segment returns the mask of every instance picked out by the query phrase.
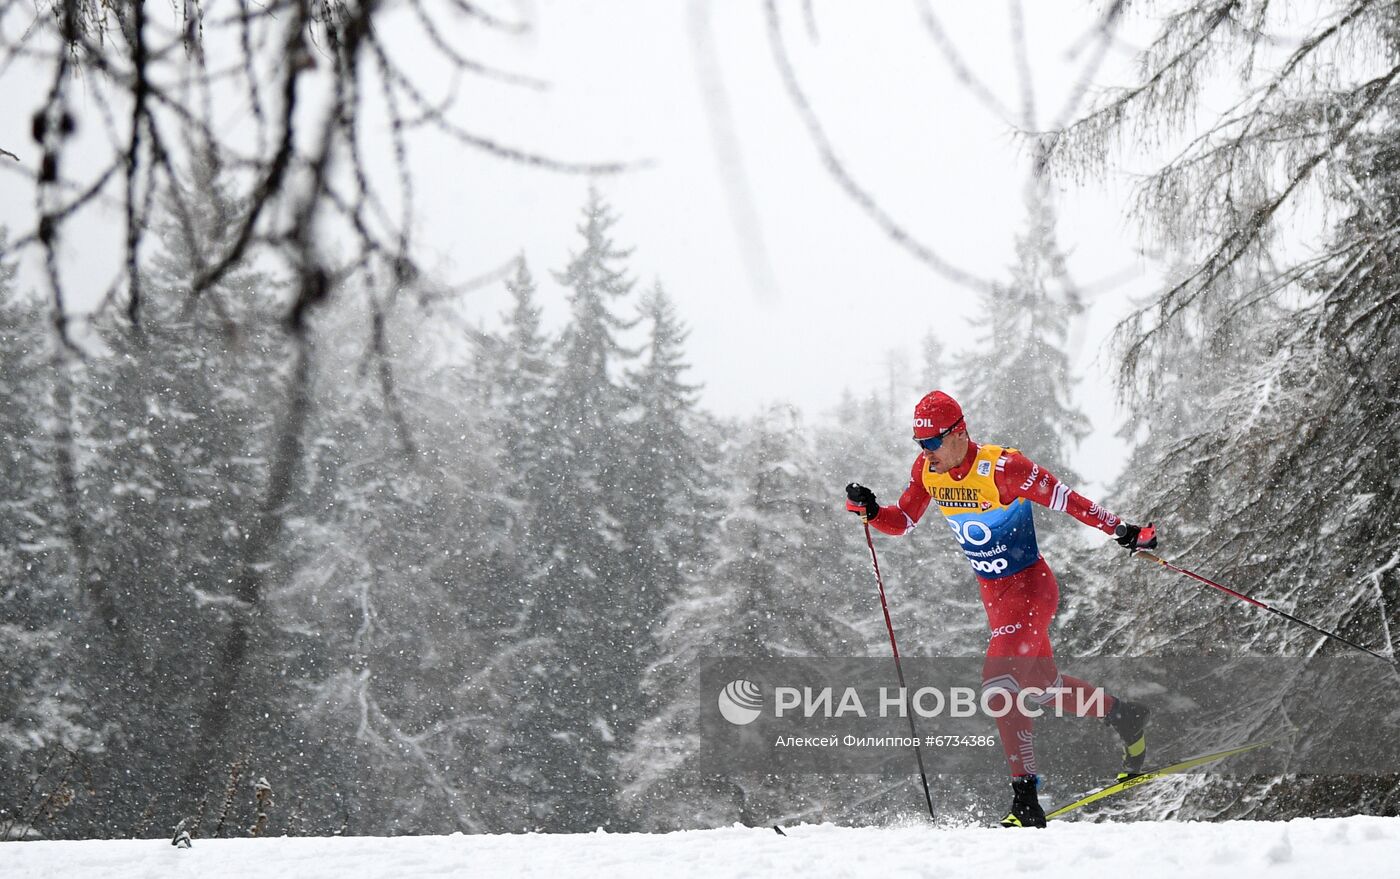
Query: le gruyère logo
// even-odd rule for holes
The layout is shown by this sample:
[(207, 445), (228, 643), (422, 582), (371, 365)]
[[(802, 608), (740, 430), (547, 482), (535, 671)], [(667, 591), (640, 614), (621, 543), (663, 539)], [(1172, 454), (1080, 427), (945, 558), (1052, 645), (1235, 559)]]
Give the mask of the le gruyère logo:
[(936, 489), (935, 500), (942, 507), (965, 509), (976, 509), (981, 499), (977, 489), (954, 487), (941, 487)]

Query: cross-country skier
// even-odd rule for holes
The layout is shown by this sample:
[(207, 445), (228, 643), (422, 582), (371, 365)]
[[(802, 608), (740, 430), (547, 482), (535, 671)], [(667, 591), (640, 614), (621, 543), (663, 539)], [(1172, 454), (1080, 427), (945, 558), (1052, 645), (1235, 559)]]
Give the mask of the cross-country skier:
[[(1133, 526), (1059, 482), (1055, 476), (1014, 449), (972, 442), (960, 405), (944, 392), (932, 391), (920, 400), (914, 411), (914, 440), (922, 448), (912, 467), (910, 482), (896, 504), (880, 507), (872, 490), (855, 482), (847, 485), (848, 507), (882, 533), (899, 536), (911, 532), (931, 503), (935, 502), (972, 565), (991, 630), (982, 684), (985, 691), (1001, 691), (1003, 699), (1032, 687), (1046, 692), (1042, 705), (1063, 694), (1063, 706), (1101, 717), (1124, 741), (1122, 778), (1141, 772), (1146, 753), (1146, 707), (1110, 696), (1095, 701), (1091, 683), (1058, 672), (1048, 634), (1059, 599), (1057, 580), (1038, 550), (1030, 501), (1069, 514), (1080, 521), (1114, 536), (1118, 543), (1131, 551), (1156, 547), (1153, 525)], [(1001, 824), (1007, 827), (1046, 826), (1037, 795), (1038, 779), (1033, 737), (1033, 720), (1012, 703), (1011, 710), (997, 719), (999, 734), (1012, 776), (1013, 805)]]

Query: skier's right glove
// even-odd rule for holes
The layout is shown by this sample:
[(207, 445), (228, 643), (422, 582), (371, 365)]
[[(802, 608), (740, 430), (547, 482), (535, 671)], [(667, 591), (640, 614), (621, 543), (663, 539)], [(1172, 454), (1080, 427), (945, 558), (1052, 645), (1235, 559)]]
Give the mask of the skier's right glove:
[(1115, 528), (1114, 537), (1118, 544), (1131, 552), (1154, 549), (1157, 545), (1155, 529), (1152, 523), (1142, 526), (1133, 525), (1121, 521)]
[(864, 520), (874, 519), (879, 514), (879, 506), (872, 490), (855, 482), (846, 485), (846, 491), (848, 500), (847, 510), (861, 515)]

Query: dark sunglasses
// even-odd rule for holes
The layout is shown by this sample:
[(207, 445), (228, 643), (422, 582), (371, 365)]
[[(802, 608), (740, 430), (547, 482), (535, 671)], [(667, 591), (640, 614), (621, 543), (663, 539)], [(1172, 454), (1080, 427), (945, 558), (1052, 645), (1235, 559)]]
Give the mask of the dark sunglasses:
[(952, 433), (962, 422), (964, 418), (961, 417), (947, 429), (935, 436), (921, 439), (916, 438), (915, 441), (921, 448), (927, 451), (937, 451), (942, 445), (945, 437)]

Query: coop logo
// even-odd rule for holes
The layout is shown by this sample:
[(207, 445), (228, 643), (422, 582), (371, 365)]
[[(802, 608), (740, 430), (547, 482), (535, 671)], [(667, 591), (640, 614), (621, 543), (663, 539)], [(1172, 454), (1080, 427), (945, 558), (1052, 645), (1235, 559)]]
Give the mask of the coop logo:
[(761, 691), (757, 685), (747, 680), (739, 679), (731, 682), (723, 688), (717, 700), (720, 712), (724, 719), (735, 725), (747, 725), (759, 717), (763, 705)]
[(970, 559), (971, 566), (978, 572), (989, 574), (999, 574), (1005, 571), (1009, 566), (1007, 559), (998, 559), (990, 560)]

